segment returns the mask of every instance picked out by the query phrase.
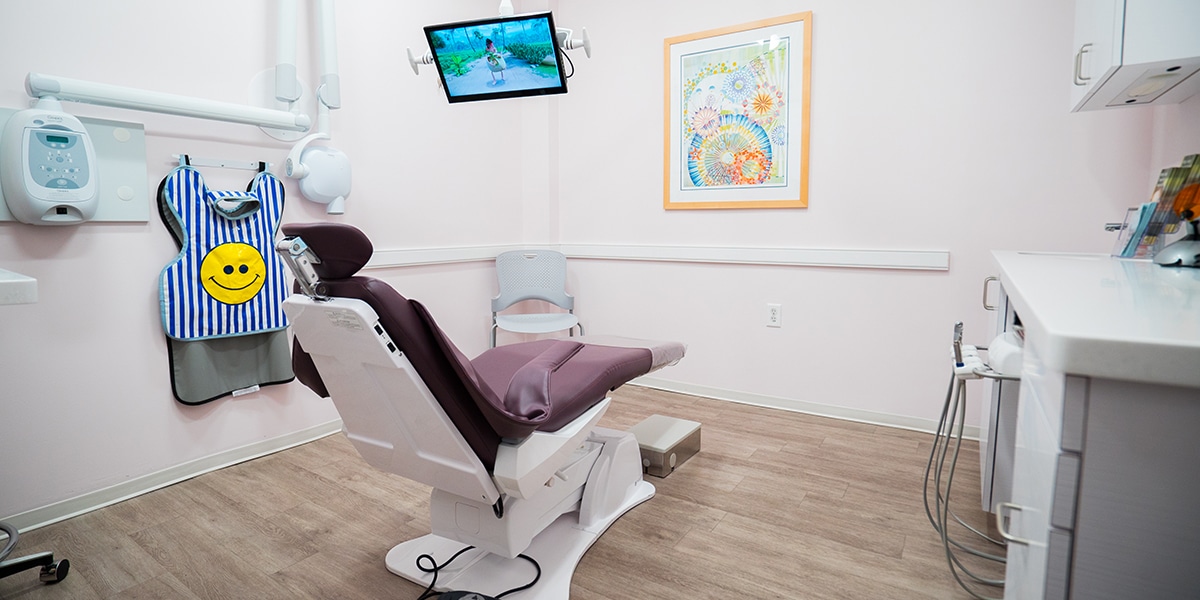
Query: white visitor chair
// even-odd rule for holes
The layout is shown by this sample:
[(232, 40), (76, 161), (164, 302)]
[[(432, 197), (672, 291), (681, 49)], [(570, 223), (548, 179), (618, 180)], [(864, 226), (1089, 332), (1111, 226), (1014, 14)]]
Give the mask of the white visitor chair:
[[(501, 253), (496, 260), (496, 269), (500, 292), (492, 301), (492, 323), (490, 347), (496, 347), (498, 329), (516, 333), (543, 334), (566, 330), (569, 335), (574, 335), (572, 330), (578, 328), (580, 336), (584, 334), (582, 325), (573, 313), (574, 297), (566, 292), (566, 258), (562, 253), (550, 250), (519, 250)], [(565, 310), (564, 312), (519, 313), (502, 315), (498, 313), (527, 300), (542, 300)]]

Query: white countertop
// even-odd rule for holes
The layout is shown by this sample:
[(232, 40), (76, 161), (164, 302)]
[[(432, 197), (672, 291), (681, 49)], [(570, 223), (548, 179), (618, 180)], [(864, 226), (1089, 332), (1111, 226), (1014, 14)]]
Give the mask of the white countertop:
[(1047, 367), (1066, 373), (1103, 378), (1194, 387), (1200, 387), (1200, 269), (1162, 267), (1151, 262), (1117, 259), (1104, 255), (997, 251), (992, 253), (1000, 269), (1001, 282), (1025, 328), (1027, 343), (1035, 345)]
[(17, 273), (0, 269), (0, 305), (37, 303), (37, 279)]

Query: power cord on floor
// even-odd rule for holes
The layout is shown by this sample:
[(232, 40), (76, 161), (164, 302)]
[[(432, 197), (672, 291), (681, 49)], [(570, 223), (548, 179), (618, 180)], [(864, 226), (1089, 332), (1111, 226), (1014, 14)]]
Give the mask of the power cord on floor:
[[(531, 588), (539, 581), (542, 573), (540, 566), (536, 560), (524, 553), (517, 556), (527, 561), (535, 567), (536, 573), (532, 581), (527, 584), (503, 592), (495, 596), (486, 596), (477, 592), (433, 592), (440, 571), (464, 553), (475, 548), (474, 546), (467, 546), (457, 552), (444, 562), (440, 566), (430, 554), (423, 554), (417, 557), (416, 562), (417, 568), (423, 572), (432, 574), (432, 579), (429, 585), (416, 600), (426, 600), (436, 598), (464, 598), (472, 595), (489, 600), (498, 600), (510, 594)], [(426, 560), (433, 566), (427, 567), (422, 564), (422, 560)]]
[[(963, 565), (952, 547), (987, 560), (1004, 563), (1005, 558), (970, 548), (949, 536), (949, 521), (950, 517), (969, 530), (990, 543), (1003, 546), (1003, 542), (994, 539), (965, 523), (948, 505), (965, 423), (965, 380), (959, 376), (959, 370), (965, 366), (959, 361), (951, 377), (941, 416), (938, 423), (933, 447), (925, 470), (923, 498), (927, 517), (941, 539), (952, 575), (961, 588), (977, 600), (998, 600), (980, 594), (972, 589), (960, 576), (960, 572), (979, 584), (997, 587), (1004, 585), (1004, 580), (990, 579), (977, 575)], [(930, 473), (933, 473), (935, 496), (934, 509), (930, 509), (929, 492)], [(944, 493), (942, 489), (942, 473), (947, 470), (947, 457), (952, 442), (955, 450), (950, 457)]]

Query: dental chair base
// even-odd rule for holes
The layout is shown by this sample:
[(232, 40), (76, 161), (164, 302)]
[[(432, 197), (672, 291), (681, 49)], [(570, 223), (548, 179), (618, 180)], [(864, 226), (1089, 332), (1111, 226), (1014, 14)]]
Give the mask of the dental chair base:
[(386, 556), (386, 567), (392, 572), (427, 587), (433, 575), (417, 568), (417, 557), (426, 553), (440, 564), (468, 545), (476, 546), (438, 572), (436, 591), (464, 590), (494, 595), (529, 583), (537, 573), (531, 564), (502, 547), (521, 537), (520, 531), (540, 531), (524, 549), (516, 551), (538, 562), (542, 575), (534, 587), (511, 595), (516, 599), (559, 599), (569, 597), (571, 577), (583, 555), (609, 526), (631, 509), (655, 495), (654, 485), (642, 480), (638, 443), (631, 434), (597, 427), (568, 463), (551, 477), (544, 490), (530, 500), (506, 497), (504, 517), (496, 518), (491, 505), (435, 490), (431, 500), (431, 523), (434, 533), (396, 545)]
[[(556, 432), (535, 431), (524, 439), (500, 443), (493, 474), (488, 473), (408, 360), (380, 325), (376, 311), (360, 300), (338, 298), (322, 302), (295, 294), (283, 303), (298, 339), (323, 341), (320, 350), (311, 353), (333, 395), (349, 440), (370, 465), (432, 486), (430, 521), (432, 534), (397, 545), (385, 557), (388, 570), (427, 587), (432, 576), (417, 568), (416, 557), (427, 553), (440, 564), (468, 545), (476, 547), (439, 572), (436, 590), (463, 590), (497, 594), (532, 581), (535, 569), (517, 555), (528, 555), (539, 563), (543, 575), (534, 588), (512, 594), (512, 598), (566, 599), (575, 567), (588, 548), (621, 515), (654, 495), (654, 485), (643, 481), (639, 444), (632, 433), (596, 427), (612, 400), (605, 398)], [(502, 516), (496, 517), (495, 502), (503, 502)]]

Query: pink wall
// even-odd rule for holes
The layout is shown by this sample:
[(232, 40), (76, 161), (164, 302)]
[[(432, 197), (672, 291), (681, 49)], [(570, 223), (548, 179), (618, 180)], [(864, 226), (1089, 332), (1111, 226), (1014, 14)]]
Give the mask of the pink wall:
[[(588, 261), (574, 265), (583, 317), (597, 331), (649, 332), (690, 342), (688, 360), (659, 375), (683, 388), (706, 389), (732, 397), (764, 396), (779, 406), (829, 405), (829, 412), (936, 419), (944, 392), (952, 324), (964, 320), (969, 343), (987, 344), (992, 317), (981, 308), (982, 279), (994, 272), (989, 252), (994, 249), (1107, 252), (1114, 240), (1102, 227), (1145, 199), (1159, 169), (1199, 151), (1200, 97), (1180, 106), (1074, 114), (1067, 112), (1072, 62), (1073, 3), (1030, 0), (966, 4), (952, 0), (913, 2), (762, 1), (740, 5), (737, 11), (686, 1), (639, 2), (617, 0), (603, 3), (558, 2), (558, 21), (588, 27), (597, 46), (594, 59), (577, 61), (579, 73), (571, 94), (558, 105), (560, 181), (590, 183), (559, 188), (560, 236), (565, 243), (950, 251), (949, 272), (911, 273), (875, 270)], [(810, 9), (814, 14), (809, 209), (801, 210), (679, 211), (662, 210), (663, 38)], [(783, 304), (785, 326), (768, 330), (762, 317), (767, 302)]]
[[(1079, 115), (1066, 113), (1072, 16), (1068, 3), (992, 2), (983, 7), (947, 0), (912, 3), (765, 0), (741, 6), (733, 17), (725, 2), (693, 1), (517, 2), (519, 12), (553, 6), (560, 26), (588, 28), (597, 47), (592, 60), (572, 52), (578, 70), (569, 95), (558, 98), (448, 106), (429, 68), (415, 78), (404, 62), (404, 48), (423, 46), (421, 25), (495, 14), (495, 0), (413, 3), (352, 1), (336, 5), (344, 108), (333, 115), (334, 144), (352, 157), (355, 182), (343, 221), (362, 227), (381, 250), (546, 243), (949, 250), (949, 272), (927, 272), (574, 260), (569, 278), (590, 331), (685, 340), (690, 356), (660, 377), (683, 385), (905, 419), (935, 419), (945, 385), (950, 326), (966, 320), (969, 341), (983, 344), (990, 318), (978, 307), (982, 278), (990, 273), (992, 248), (1106, 252), (1113, 241), (1101, 228), (1147, 196), (1153, 173), (1196, 150), (1200, 103)], [(39, 278), (39, 303), (0, 308), (0, 489), (0, 519), (187, 462), (331, 421), (336, 411), (295, 383), (191, 409), (172, 400), (155, 287), (159, 271), (176, 253), (169, 234), (153, 215), (150, 222), (49, 229), (0, 222), (0, 267)], [(810, 208), (796, 211), (662, 211), (662, 38), (797, 11), (815, 12)], [(231, 102), (247, 102), (249, 80), (275, 62), (272, 2), (206, 1), (203, 10), (150, 0), (7, 3), (0, 27), (0, 107), (25, 107), (23, 78), (32, 71)], [(290, 146), (249, 127), (68, 103), (74, 114), (145, 123), (150, 188), (170, 169), (174, 153), (282, 163)], [(469, 356), (484, 350), (493, 274), (487, 262), (372, 271), (427, 304)], [(293, 192), (284, 219), (301, 221), (331, 218)], [(761, 317), (767, 301), (784, 304), (784, 328), (765, 329)], [(47, 10), (59, 15), (53, 45), (38, 25)], [(312, 83), (313, 53), (303, 42), (299, 71)], [(241, 172), (212, 172), (211, 182), (240, 186)]]
[[(38, 278), (39, 303), (0, 307), (0, 454), (0, 519), (203, 458), (336, 420), (332, 404), (294, 383), (197, 407), (184, 407), (172, 399), (166, 345), (158, 316), (157, 277), (178, 250), (153, 209), (149, 223), (97, 223), (65, 228), (38, 228), (10, 222), (0, 223), (0, 267)], [(352, 157), (354, 180), (346, 216), (330, 218), (361, 226), (381, 249), (476, 245), (516, 241), (523, 225), (522, 116), (515, 106), (502, 103), (449, 107), (431, 70), (416, 78), (404, 60), (405, 46), (424, 47), (423, 24), (493, 13), (496, 4), (489, 0), (443, 6), (433, 3), (341, 2), (336, 6), (344, 109), (333, 112), (333, 143)], [(60, 0), (37, 4), (10, 2), (0, 12), (0, 107), (25, 108), (24, 77), (30, 71), (234, 103), (248, 103), (251, 78), (275, 64), (274, 3), (224, 0), (195, 5), (139, 0), (106, 3)], [(65, 109), (77, 115), (145, 123), (150, 191), (173, 166), (170, 155), (183, 152), (204, 157), (274, 162), (277, 175), (291, 145), (269, 137), (254, 127), (69, 103)], [(483, 264), (374, 272), (407, 285), (438, 314), (454, 315), (468, 297), (483, 311), (489, 283)], [(285, 221), (326, 220), (322, 207), (305, 201), (289, 180)], [(487, 315), (447, 320), (447, 330), (483, 349)], [(250, 172), (206, 169), (206, 179), (214, 187), (244, 187)], [(315, 55), (302, 38), (298, 69), (308, 86), (315, 80)], [(308, 30), (309, 3), (302, 3), (302, 27)], [(56, 14), (51, 37), (44, 17)]]

